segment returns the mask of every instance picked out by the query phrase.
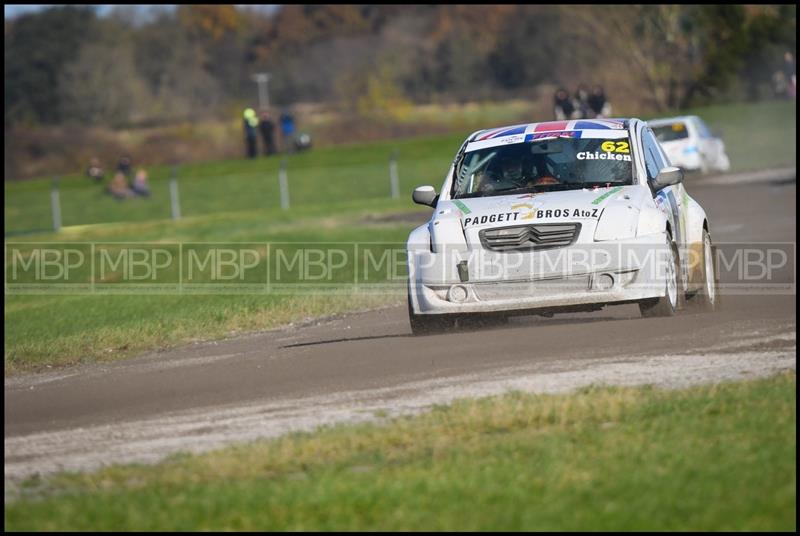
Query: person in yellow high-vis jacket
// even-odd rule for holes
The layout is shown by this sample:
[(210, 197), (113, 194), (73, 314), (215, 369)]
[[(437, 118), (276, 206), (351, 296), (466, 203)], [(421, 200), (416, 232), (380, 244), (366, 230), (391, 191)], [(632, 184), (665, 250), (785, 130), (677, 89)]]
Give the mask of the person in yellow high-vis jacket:
[(255, 158), (257, 154), (257, 135), (258, 119), (255, 110), (248, 108), (244, 110), (243, 119), (246, 149), (246, 156), (249, 158)]

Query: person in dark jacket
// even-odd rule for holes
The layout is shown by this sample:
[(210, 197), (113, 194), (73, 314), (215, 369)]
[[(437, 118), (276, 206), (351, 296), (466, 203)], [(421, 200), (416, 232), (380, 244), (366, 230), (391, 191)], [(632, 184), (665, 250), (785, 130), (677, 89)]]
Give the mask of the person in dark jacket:
[(271, 116), (268, 110), (262, 110), (260, 115), (259, 128), (262, 138), (264, 146), (264, 154), (268, 156), (276, 153), (275, 139), (274, 134), (275, 123), (272, 121)]
[(588, 99), (588, 103), (591, 115), (591, 117), (601, 118), (608, 117), (611, 113), (611, 108), (606, 98), (603, 87), (599, 85), (595, 85), (592, 90), (592, 92)]
[(556, 120), (568, 120), (572, 118), (575, 110), (572, 100), (569, 96), (568, 92), (563, 88), (559, 88), (556, 92), (554, 98), (554, 114)]
[(123, 174), (128, 182), (130, 182), (132, 169), (131, 170), (132, 162), (132, 158), (128, 155), (124, 155), (120, 157), (117, 166), (116, 171)]
[(251, 108), (244, 109), (243, 118), (243, 125), (245, 137), (246, 153), (247, 158), (255, 158), (257, 155), (257, 135), (258, 119), (255, 111)]

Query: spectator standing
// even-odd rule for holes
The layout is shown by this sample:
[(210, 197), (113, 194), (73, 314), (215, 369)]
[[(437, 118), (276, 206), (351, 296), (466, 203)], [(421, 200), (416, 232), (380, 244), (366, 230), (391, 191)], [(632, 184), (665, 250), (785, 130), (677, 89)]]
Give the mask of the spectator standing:
[(99, 183), (103, 182), (105, 175), (104, 171), (101, 166), (98, 158), (93, 156), (90, 160), (89, 168), (88, 166), (86, 173), (88, 177), (94, 180), (94, 182)]
[(294, 118), (288, 110), (284, 110), (280, 116), (280, 120), (284, 150), (288, 152), (293, 152), (293, 141), (295, 129)]
[(785, 51), (784, 58), (783, 71), (786, 84), (786, 97), (792, 99), (796, 98), (796, 63), (793, 54), (789, 51)]
[(262, 110), (260, 116), (259, 127), (264, 145), (264, 154), (268, 156), (276, 153), (274, 133), (275, 125), (268, 110)]
[(591, 117), (603, 118), (611, 116), (611, 107), (606, 98), (603, 87), (599, 85), (595, 85), (592, 90), (592, 92), (587, 101)]
[(554, 115), (556, 120), (570, 120), (575, 112), (575, 108), (573, 102), (565, 88), (559, 88), (556, 92), (554, 98)]
[(243, 118), (243, 124), (245, 137), (246, 153), (247, 158), (255, 158), (257, 154), (257, 133), (258, 119), (255, 111), (251, 108), (244, 109)]
[(589, 117), (590, 109), (588, 101), (590, 95), (588, 86), (583, 83), (578, 85), (575, 95), (575, 106), (577, 113), (575, 119), (587, 118)]

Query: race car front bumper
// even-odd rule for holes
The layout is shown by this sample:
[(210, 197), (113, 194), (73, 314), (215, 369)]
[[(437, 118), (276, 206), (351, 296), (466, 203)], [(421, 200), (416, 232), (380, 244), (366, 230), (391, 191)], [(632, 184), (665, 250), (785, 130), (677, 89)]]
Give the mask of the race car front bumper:
[(409, 289), (412, 306), (416, 314), (478, 313), (556, 308), (571, 306), (613, 304), (663, 296), (666, 288), (666, 266), (672, 260), (664, 233), (639, 238), (574, 245), (567, 247), (540, 251), (502, 252), (439, 247), (436, 251), (409, 251)]

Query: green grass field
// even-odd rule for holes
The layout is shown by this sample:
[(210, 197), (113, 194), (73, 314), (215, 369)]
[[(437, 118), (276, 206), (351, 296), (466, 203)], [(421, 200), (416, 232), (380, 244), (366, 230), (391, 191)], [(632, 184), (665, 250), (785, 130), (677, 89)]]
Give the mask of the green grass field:
[[(377, 142), (369, 144), (331, 147), (287, 156), (290, 203), (289, 217), (302, 216), (304, 208), (323, 208), (331, 204), (361, 202), (362, 206), (369, 206), (371, 200), (390, 199), (389, 158), (396, 150), (403, 205), (408, 206), (408, 198), (413, 188), (421, 184), (441, 184), (455, 153), (469, 132), (456, 135)], [(178, 168), (179, 192), (182, 216), (190, 217), (225, 212), (267, 211), (280, 207), (278, 172), (281, 156), (274, 156), (251, 160), (235, 160), (185, 165)], [(150, 170), (152, 198), (117, 201), (104, 194), (102, 188), (80, 175), (61, 177), (59, 190), (63, 225), (70, 226), (114, 222), (140, 222), (171, 218), (168, 184), (171, 168), (157, 167)], [(52, 229), (50, 202), (51, 180), (45, 179), (5, 183), (5, 227), (7, 236), (31, 232), (46, 232)]]
[[(5, 316), (5, 374), (42, 369), (46, 367), (122, 358), (156, 347), (164, 348), (183, 341), (219, 338), (238, 333), (267, 329), (326, 315), (402, 302), (405, 297), (395, 293), (373, 293), (368, 287), (364, 293), (315, 295), (301, 292), (260, 294), (200, 295), (127, 294), (121, 295), (6, 295)], [(360, 243), (380, 241), (403, 244), (413, 224), (403, 223), (364, 223), (364, 219), (402, 208), (399, 203), (386, 200), (365, 209), (357, 204), (333, 205), (323, 210), (305, 210), (304, 216), (288, 217), (278, 209), (271, 212), (240, 212), (185, 219), (177, 223), (166, 221), (136, 224), (91, 226), (74, 233), (68, 232), (64, 238), (71, 241), (76, 234), (81, 240), (99, 243), (117, 241), (289, 242), (293, 243), (324, 242)], [(351, 263), (340, 272), (333, 282), (353, 281)]]
[(115, 466), (90, 474), (61, 475), (49, 481), (29, 480), (19, 500), (6, 505), (6, 530), (168, 530), (503, 531), (796, 531), (796, 378), (793, 372), (769, 379), (669, 391), (646, 388), (590, 388), (571, 395), (546, 396), (525, 394), (461, 401), (415, 417), (396, 419), (384, 425), (341, 426), (223, 449), (206, 455), (177, 455), (155, 466)]
[[(60, 186), (64, 225), (60, 233), (50, 233), (49, 180), (5, 182), (6, 242), (177, 241), (261, 242), (274, 241), (405, 242), (412, 223), (367, 223), (367, 217), (409, 211), (429, 211), (410, 202), (409, 195), (415, 185), (429, 184), (440, 186), (453, 156), (468, 131), (462, 134), (331, 147), (289, 157), (291, 210), (279, 209), (277, 173), (280, 159), (236, 160), (183, 166), (179, 172), (183, 220), (169, 220), (168, 168), (152, 169), (153, 198), (118, 202), (100, 194), (99, 187), (80, 176), (64, 177)], [(60, 295), (20, 296), (7, 294), (5, 309), (5, 369), (7, 374), (104, 359), (118, 359), (149, 349), (168, 346), (192, 340), (224, 337), (233, 333), (271, 328), (308, 317), (403, 301), (403, 296), (264, 296), (124, 296)], [(793, 165), (796, 160), (795, 103), (770, 102), (752, 105), (718, 106), (695, 111), (724, 133), (734, 170)], [(390, 153), (398, 151), (401, 199), (390, 199), (388, 164)]]
[[(440, 185), (456, 150), (470, 132), (466, 130), (458, 134), (329, 147), (290, 156), (288, 160), (290, 192), (293, 208), (335, 203), (388, 198), (390, 194), (388, 162), (393, 150), (398, 154), (401, 196), (405, 200), (415, 186), (422, 184)], [(195, 216), (221, 212), (266, 210), (280, 206), (278, 183), (279, 156), (251, 160), (231, 160), (181, 166), (178, 171), (182, 215)], [(794, 102), (766, 102), (757, 104), (716, 106), (687, 111), (704, 117), (711, 127), (723, 135), (734, 171), (793, 165), (796, 161), (796, 106)], [(153, 198), (118, 202), (103, 194), (101, 188), (79, 174), (62, 177), (60, 183), (62, 224), (66, 226), (113, 222), (137, 222), (170, 218), (168, 187), (169, 167), (155, 167), (150, 170)], [(38, 180), (5, 183), (5, 236), (53, 229), (50, 208), (50, 177)], [(505, 115), (487, 123), (487, 127), (500, 126), (512, 120)]]

